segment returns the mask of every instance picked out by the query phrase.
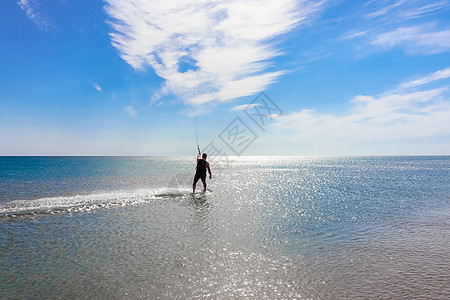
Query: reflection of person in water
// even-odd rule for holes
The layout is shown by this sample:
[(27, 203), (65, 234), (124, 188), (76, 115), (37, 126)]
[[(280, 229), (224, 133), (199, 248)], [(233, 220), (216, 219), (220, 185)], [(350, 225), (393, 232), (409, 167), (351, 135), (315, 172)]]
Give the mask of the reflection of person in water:
[(196, 184), (200, 178), (203, 184), (203, 190), (205, 193), (207, 187), (206, 182), (206, 175), (207, 169), (209, 174), (209, 179), (213, 178), (211, 177), (211, 171), (209, 163), (206, 161), (207, 155), (206, 153), (202, 153), (202, 158), (200, 158), (200, 154), (197, 158), (197, 165), (193, 183), (193, 193), (195, 193), (196, 188)]

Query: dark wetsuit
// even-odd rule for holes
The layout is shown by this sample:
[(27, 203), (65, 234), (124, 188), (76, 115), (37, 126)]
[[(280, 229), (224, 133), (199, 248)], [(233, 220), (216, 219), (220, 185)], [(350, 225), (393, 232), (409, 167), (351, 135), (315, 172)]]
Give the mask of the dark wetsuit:
[(202, 159), (200, 159), (197, 164), (196, 171), (194, 179), (195, 184), (199, 179), (201, 179), (203, 183), (206, 179), (207, 169), (207, 161)]

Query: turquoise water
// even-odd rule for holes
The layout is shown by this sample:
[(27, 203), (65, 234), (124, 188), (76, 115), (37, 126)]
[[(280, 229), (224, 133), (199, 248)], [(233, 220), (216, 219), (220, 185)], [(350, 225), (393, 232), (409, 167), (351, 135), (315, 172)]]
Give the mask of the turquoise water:
[(207, 182), (210, 193), (191, 195), (195, 157), (0, 157), (0, 299), (32, 298), (161, 299), (223, 298), (276, 299), (445, 299), (450, 297), (450, 170), (450, 156), (434, 157), (230, 157), (228, 162), (210, 160), (214, 177)]

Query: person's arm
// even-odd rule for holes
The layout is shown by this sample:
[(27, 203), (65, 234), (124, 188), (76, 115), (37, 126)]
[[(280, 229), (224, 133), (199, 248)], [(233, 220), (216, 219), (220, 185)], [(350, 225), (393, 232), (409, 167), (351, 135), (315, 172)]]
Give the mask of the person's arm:
[(209, 173), (209, 179), (211, 179), (212, 178), (211, 171), (209, 163), (207, 163), (207, 169)]

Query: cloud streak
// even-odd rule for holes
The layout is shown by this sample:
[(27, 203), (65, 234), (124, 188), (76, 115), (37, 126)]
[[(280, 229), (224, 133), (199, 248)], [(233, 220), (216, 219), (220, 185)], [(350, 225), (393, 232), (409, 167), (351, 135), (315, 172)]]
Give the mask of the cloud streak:
[(366, 13), (364, 18), (373, 19), (380, 19), (389, 20), (392, 22), (403, 22), (412, 19), (421, 18), (431, 14), (436, 13), (450, 6), (449, 1), (441, 1), (419, 0), (414, 1), (402, 0), (398, 0), (394, 2), (390, 0), (386, 1), (380, 0), (382, 1), (371, 1), (364, 6), (367, 7), (373, 7), (374, 11)]
[(450, 29), (439, 30), (435, 30), (432, 25), (418, 25), (420, 26), (401, 27), (389, 32), (384, 33), (377, 35), (371, 43), (371, 44), (379, 46), (386, 49), (390, 49), (396, 47), (403, 47), (408, 54), (432, 54), (446, 52), (450, 50)]
[(380, 51), (387, 51), (395, 49), (402, 49), (407, 55), (426, 55), (442, 53), (450, 51), (450, 27), (445, 14), (450, 5), (447, 1), (427, 1), (423, 0), (407, 1), (403, 0), (391, 1), (379, 0), (381, 1), (369, 1), (362, 7), (362, 11), (354, 19), (358, 25), (352, 24), (351, 28), (338, 41), (357, 40), (371, 47), (362, 47), (360, 43), (355, 49), (361, 51), (371, 54), (373, 50)]
[(443, 69), (427, 75), (423, 77), (406, 82), (399, 85), (400, 90), (401, 89), (405, 89), (419, 86), (427, 84), (438, 80), (450, 78), (450, 67)]
[(246, 104), (235, 106), (231, 109), (234, 111), (237, 111), (246, 110), (251, 108), (255, 106), (259, 106), (261, 104), (257, 104), (253, 103), (254, 104)]
[(135, 69), (140, 70), (150, 67), (161, 77), (165, 79), (164, 85), (153, 102), (166, 94), (175, 94), (188, 103), (192, 101), (186, 90), (195, 90), (197, 103), (232, 101), (235, 98), (254, 94), (266, 88), (284, 74), (283, 70), (273, 70), (270, 60), (283, 53), (276, 48), (274, 39), (288, 32), (303, 22), (306, 22), (319, 12), (325, 1), (320, 2), (307, 0), (297, 1), (292, 0), (214, 1), (197, 0), (179, 1), (152, 1), (132, 0), (128, 1), (106, 0), (105, 9), (110, 18), (110, 23), (114, 31), (110, 34), (112, 43), (120, 52), (122, 58)]
[(368, 14), (366, 17), (373, 18), (377, 17), (384, 16), (396, 8), (400, 7), (401, 6), (406, 3), (407, 3), (407, 0), (400, 0), (390, 5), (385, 6), (378, 10), (374, 12)]
[(17, 1), (17, 3), (21, 9), (22, 8), (25, 12), (27, 17), (33, 21), (38, 27), (39, 29), (44, 30), (50, 30), (53, 26), (46, 16), (42, 15), (39, 10), (39, 4), (34, 0), (19, 0), (21, 1)]

